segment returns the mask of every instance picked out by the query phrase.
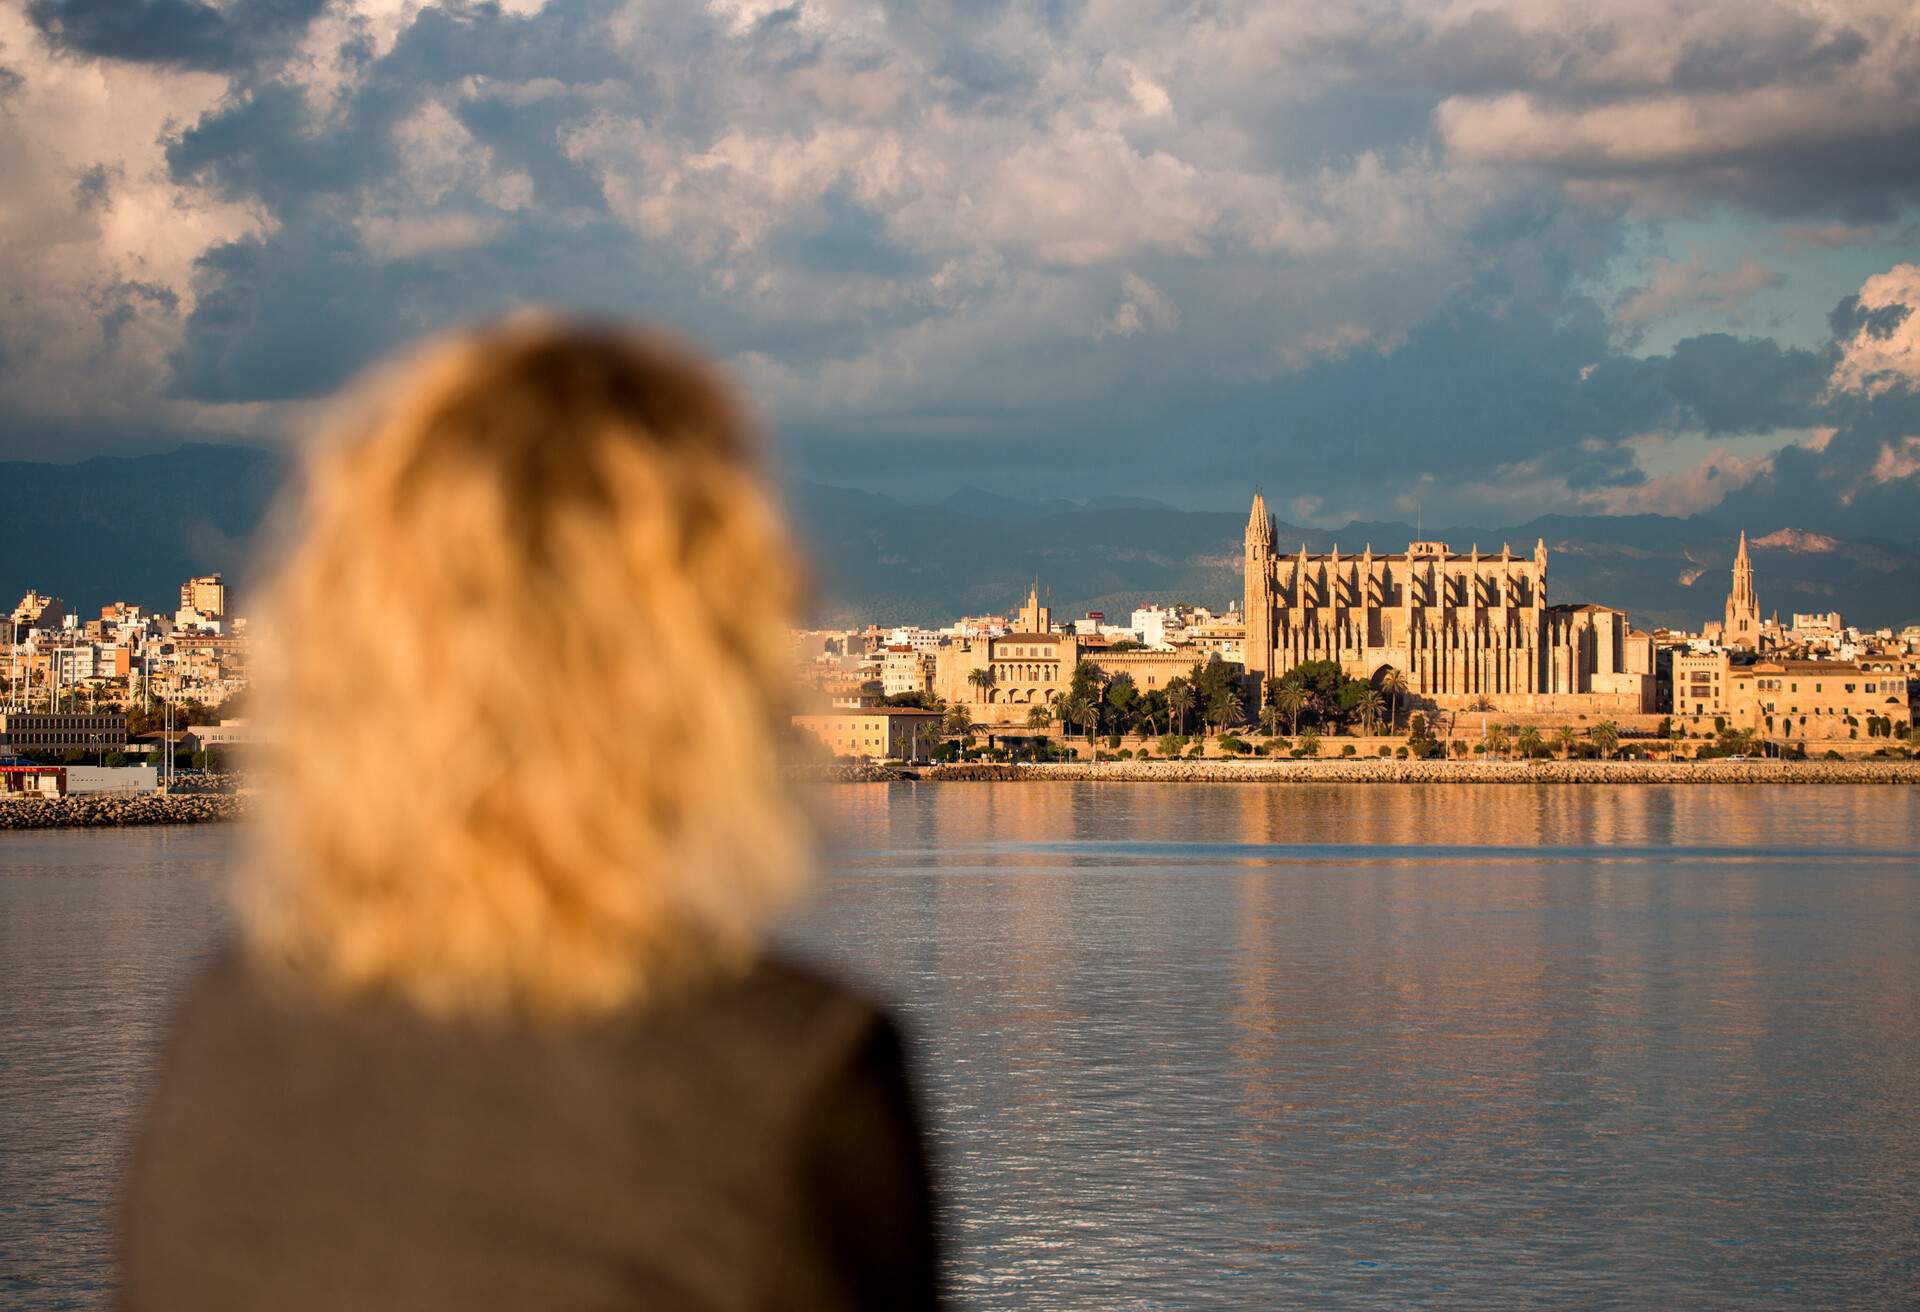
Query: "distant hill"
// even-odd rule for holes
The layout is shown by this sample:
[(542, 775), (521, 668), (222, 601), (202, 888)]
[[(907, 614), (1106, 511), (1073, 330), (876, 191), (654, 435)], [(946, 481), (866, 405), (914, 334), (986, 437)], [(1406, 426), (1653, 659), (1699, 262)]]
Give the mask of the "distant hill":
[(244, 576), (251, 544), (288, 472), (286, 459), (273, 451), (244, 446), (190, 445), (165, 453), (132, 457), (102, 457), (69, 464), (0, 461), (0, 603), (9, 608), (29, 586), (59, 596), (85, 616), (112, 600), (126, 600), (171, 613), (177, 604), (179, 583), (198, 573), (221, 571), (233, 582)]
[[(1149, 502), (1136, 509), (1040, 502), (1022, 504), (995, 497), (988, 515), (976, 503), (916, 505), (820, 485), (802, 485), (790, 494), (796, 520), (811, 540), (824, 586), (823, 612), (838, 620), (930, 621), (965, 613), (1008, 611), (1036, 574), (1062, 614), (1098, 608), (1115, 614), (1147, 601), (1190, 600), (1220, 605), (1239, 596), (1244, 513), (1182, 511)], [(1550, 550), (1549, 597), (1556, 602), (1598, 602), (1630, 610), (1636, 623), (1696, 626), (1722, 612), (1738, 531), (1704, 517), (1554, 515), (1503, 527), (1427, 528), (1418, 535), (1496, 554), (1505, 542), (1524, 555), (1543, 537)], [(1823, 537), (1780, 526), (1753, 526), (1750, 540), (1764, 609), (1841, 611), (1855, 624), (1904, 624), (1920, 618), (1920, 543)], [(1417, 535), (1411, 524), (1388, 521), (1350, 524), (1337, 530), (1278, 525), (1282, 550), (1403, 550)]]
[[(1188, 600), (1220, 605), (1239, 596), (1243, 513), (1184, 511), (1144, 498), (1029, 501), (966, 488), (932, 504), (917, 504), (850, 488), (798, 482), (787, 489), (794, 522), (817, 562), (817, 617), (827, 622), (929, 622), (1012, 609), (1036, 575), (1060, 613), (1123, 612), (1144, 601)], [(200, 445), (152, 456), (95, 459), (75, 464), (0, 463), (6, 517), (0, 521), (0, 591), (10, 601), (31, 586), (58, 594), (84, 613), (116, 598), (172, 609), (179, 582), (197, 572), (219, 569), (244, 587), (252, 541), (288, 471), (284, 457), (258, 448)], [(1630, 610), (1637, 623), (1695, 625), (1721, 613), (1737, 531), (1707, 517), (1544, 516), (1511, 526), (1427, 529), (1420, 535), (1497, 554), (1503, 541), (1524, 554), (1543, 536), (1550, 548), (1549, 595), (1555, 602), (1600, 602)], [(1840, 611), (1854, 622), (1872, 626), (1920, 620), (1920, 542), (1824, 536), (1788, 525), (1752, 524), (1749, 530), (1763, 610)], [(1397, 550), (1416, 536), (1412, 525), (1388, 521), (1350, 524), (1336, 531), (1280, 525), (1282, 549)]]

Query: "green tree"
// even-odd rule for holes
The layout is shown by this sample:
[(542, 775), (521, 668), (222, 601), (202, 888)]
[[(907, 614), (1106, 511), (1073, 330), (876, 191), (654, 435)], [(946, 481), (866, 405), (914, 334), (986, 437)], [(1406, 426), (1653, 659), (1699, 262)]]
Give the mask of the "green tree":
[(1296, 751), (1299, 755), (1309, 758), (1318, 758), (1321, 753), (1321, 737), (1315, 730), (1311, 729), (1298, 735)]
[(1323, 660), (1304, 662), (1290, 670), (1279, 680), (1279, 689), (1299, 688), (1304, 695), (1300, 717), (1321, 728), (1335, 727), (1354, 714), (1363, 692), (1371, 688), (1365, 681), (1347, 678), (1337, 662)]
[(1366, 734), (1371, 735), (1385, 707), (1385, 700), (1379, 691), (1362, 683), (1354, 705)]
[(1165, 690), (1152, 688), (1141, 697), (1135, 725), (1143, 735), (1150, 733), (1156, 735), (1171, 729), (1172, 725)]
[(1238, 723), (1244, 716), (1244, 705), (1240, 691), (1236, 686), (1228, 685), (1214, 690), (1209, 698), (1209, 713), (1218, 730), (1224, 732), (1228, 726)]
[(964, 739), (971, 734), (973, 726), (971, 714), (966, 706), (957, 702), (948, 706), (943, 716), (942, 731), (945, 736)]
[(1570, 759), (1574, 748), (1580, 737), (1579, 732), (1569, 725), (1562, 725), (1555, 731), (1554, 738), (1562, 751), (1564, 759)]
[(1308, 704), (1308, 695), (1304, 687), (1298, 684), (1288, 684), (1283, 681), (1274, 686), (1270, 696), (1270, 702), (1288, 721), (1290, 734), (1297, 736), (1299, 731), (1299, 721)]
[(1497, 724), (1488, 726), (1483, 737), (1483, 743), (1488, 754), (1504, 754), (1509, 748), (1509, 738), (1505, 728)]
[(1400, 705), (1407, 691), (1406, 675), (1398, 669), (1390, 666), (1382, 671), (1379, 677), (1378, 686), (1380, 693), (1388, 699), (1391, 714), (1390, 729), (1394, 732), (1398, 732), (1398, 721)]
[(1141, 713), (1143, 700), (1131, 676), (1121, 672), (1107, 683), (1104, 695), (1108, 725), (1115, 732), (1123, 732), (1135, 726)]
[(1194, 693), (1194, 705), (1201, 713), (1203, 730), (1209, 726), (1221, 726), (1238, 720), (1244, 713), (1236, 667), (1229, 666), (1216, 655), (1204, 662), (1195, 663), (1186, 679)]
[(986, 693), (995, 686), (996, 680), (993, 670), (986, 668), (974, 668), (967, 675), (967, 683), (982, 694), (982, 700), (986, 699)]
[(1178, 726), (1177, 732), (1184, 735), (1186, 731), (1188, 713), (1193, 709), (1195, 702), (1194, 690), (1186, 680), (1177, 676), (1168, 683), (1165, 695), (1168, 707)]
[(1604, 758), (1611, 758), (1616, 752), (1619, 742), (1619, 731), (1616, 722), (1604, 720), (1591, 727), (1589, 735)]
[(1069, 694), (1067, 701), (1067, 714), (1070, 722), (1079, 725), (1086, 734), (1090, 743), (1094, 740), (1099, 720), (1099, 702), (1090, 695), (1084, 694)]
[(1539, 729), (1533, 726), (1526, 726), (1519, 731), (1515, 740), (1518, 749), (1525, 758), (1532, 759), (1540, 755), (1543, 750), (1543, 739)]
[(1027, 717), (1027, 727), (1035, 729), (1043, 729), (1048, 727), (1055, 718), (1049, 706), (1045, 703), (1035, 703), (1029, 707)]

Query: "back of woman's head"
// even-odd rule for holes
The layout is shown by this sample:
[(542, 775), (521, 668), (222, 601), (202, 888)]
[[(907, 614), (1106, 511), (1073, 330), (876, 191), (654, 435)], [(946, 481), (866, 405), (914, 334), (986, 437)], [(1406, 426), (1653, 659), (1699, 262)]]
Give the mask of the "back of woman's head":
[(301, 532), (270, 591), (259, 695), (270, 742), (261, 863), (240, 886), (244, 940), (259, 963), (328, 997), (387, 993), (439, 1014), (585, 1016), (634, 1004), (750, 960), (765, 924), (802, 876), (806, 843), (775, 752), (785, 704), (785, 630), (796, 596), (796, 564), (743, 419), (724, 388), (701, 366), (665, 342), (626, 332), (530, 318), (437, 342), (365, 387), (310, 461)]

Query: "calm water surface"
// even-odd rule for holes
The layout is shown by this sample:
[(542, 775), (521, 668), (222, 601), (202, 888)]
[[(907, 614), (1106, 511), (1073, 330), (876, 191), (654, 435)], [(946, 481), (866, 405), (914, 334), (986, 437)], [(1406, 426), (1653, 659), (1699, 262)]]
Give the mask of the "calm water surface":
[[(1920, 1256), (1920, 788), (1315, 786), (849, 785), (826, 797), (837, 853), (790, 937), (894, 997), (916, 1035), (952, 1229), (954, 1288), (971, 1307), (1913, 1307)], [(225, 928), (216, 900), (230, 829), (0, 835), (0, 1307), (99, 1306), (109, 1294), (109, 1198), (172, 986)]]

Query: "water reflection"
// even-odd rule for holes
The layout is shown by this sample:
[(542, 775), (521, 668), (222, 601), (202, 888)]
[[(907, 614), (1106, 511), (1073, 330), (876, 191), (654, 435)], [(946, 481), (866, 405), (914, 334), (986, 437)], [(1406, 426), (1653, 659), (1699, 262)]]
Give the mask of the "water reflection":
[[(975, 1307), (1564, 1306), (1900, 1306), (1920, 1282), (1920, 1130), (1911, 1109), (1920, 1063), (1920, 790), (1907, 788), (1197, 787), (1021, 784), (840, 787), (823, 796), (835, 851), (794, 938), (901, 999), (920, 1040), (956, 1241), (954, 1280)], [(104, 1306), (110, 1206), (119, 1155), (175, 982), (221, 930), (216, 884), (232, 834), (212, 829), (0, 836), (0, 1306)]]
[(1886, 1304), (1915, 1286), (1920, 1143), (1903, 1108), (1920, 1043), (1920, 881), (1907, 854), (1920, 827), (1913, 789), (1173, 788), (1117, 784), (845, 789), (838, 803), (842, 859), (800, 935), (902, 997), (922, 1033), (959, 1232), (958, 1282), (976, 1306), (1394, 1305), (1439, 1299), (1500, 1307), (1606, 1303), (1752, 1306), (1804, 1298)]

